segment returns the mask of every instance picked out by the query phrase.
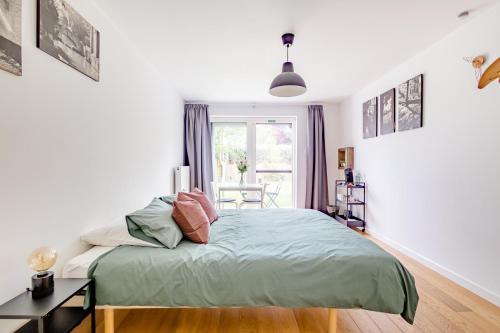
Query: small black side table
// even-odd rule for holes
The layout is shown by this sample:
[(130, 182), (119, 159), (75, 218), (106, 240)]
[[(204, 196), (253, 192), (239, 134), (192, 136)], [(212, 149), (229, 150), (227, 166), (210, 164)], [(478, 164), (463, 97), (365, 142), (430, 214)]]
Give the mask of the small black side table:
[[(95, 284), (94, 280), (88, 279), (54, 279), (54, 293), (42, 299), (32, 299), (31, 292), (27, 291), (0, 306), (0, 319), (32, 319), (15, 332), (17, 333), (68, 333), (77, 326), (90, 314), (91, 316), (91, 325), (92, 333), (95, 333)], [(88, 286), (90, 293), (90, 303), (88, 308), (78, 307), (62, 307), (62, 305), (74, 296), (83, 294)]]

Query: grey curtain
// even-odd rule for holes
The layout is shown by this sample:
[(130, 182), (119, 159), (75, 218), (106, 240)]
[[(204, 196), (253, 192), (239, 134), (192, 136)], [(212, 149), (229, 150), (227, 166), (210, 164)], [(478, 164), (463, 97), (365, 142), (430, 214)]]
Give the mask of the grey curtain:
[(190, 173), (191, 189), (197, 187), (211, 198), (213, 198), (212, 194), (211, 183), (213, 176), (212, 153), (212, 142), (211, 127), (209, 117), (208, 105), (200, 104), (185, 104), (184, 127), (184, 164), (190, 166)]
[(326, 211), (329, 202), (328, 193), (327, 169), (325, 151), (324, 122), (323, 106), (319, 105), (308, 105), (307, 142), (307, 164), (306, 187), (306, 200), (305, 207), (322, 211)]

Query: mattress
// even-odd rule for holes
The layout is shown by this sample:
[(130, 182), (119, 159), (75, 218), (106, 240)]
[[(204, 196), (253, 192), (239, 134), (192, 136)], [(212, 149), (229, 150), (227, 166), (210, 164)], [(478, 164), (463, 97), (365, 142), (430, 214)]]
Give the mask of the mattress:
[(401, 314), (409, 323), (413, 322), (418, 300), (418, 296), (413, 277), (397, 259), (370, 241), (324, 214), (317, 211), (301, 209), (261, 209), (257, 210), (243, 210), (221, 211), (219, 219), (211, 225), (209, 243), (204, 245), (184, 240), (174, 249), (130, 246), (120, 246), (99, 257), (89, 268), (89, 276), (96, 280), (96, 304), (120, 306), (206, 307), (254, 307), (269, 306), (294, 307), (362, 308), (375, 311)]
[(63, 268), (62, 274), (63, 278), (87, 278), (88, 274), (88, 270), (91, 264), (98, 258), (102, 255), (114, 249), (116, 247), (95, 246), (81, 254), (71, 259)]

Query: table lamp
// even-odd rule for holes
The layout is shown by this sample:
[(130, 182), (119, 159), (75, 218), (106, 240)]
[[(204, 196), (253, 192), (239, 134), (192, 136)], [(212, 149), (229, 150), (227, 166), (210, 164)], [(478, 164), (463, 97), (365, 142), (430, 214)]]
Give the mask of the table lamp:
[(34, 250), (29, 256), (27, 261), (30, 268), (37, 272), (31, 277), (32, 283), (32, 298), (37, 299), (45, 297), (53, 293), (54, 287), (54, 272), (48, 271), (55, 263), (57, 259), (57, 250), (47, 247), (41, 247)]
[(353, 173), (351, 168), (346, 168), (344, 171), (345, 175), (345, 179), (346, 183), (353, 183)]

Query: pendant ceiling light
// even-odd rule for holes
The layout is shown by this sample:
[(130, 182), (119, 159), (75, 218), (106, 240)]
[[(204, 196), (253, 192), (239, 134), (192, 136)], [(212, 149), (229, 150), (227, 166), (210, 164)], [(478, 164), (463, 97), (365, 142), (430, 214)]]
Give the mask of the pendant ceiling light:
[(287, 34), (282, 35), (282, 40), (287, 49), (287, 61), (283, 63), (282, 72), (272, 81), (269, 92), (271, 95), (279, 97), (289, 97), (298, 96), (303, 94), (307, 91), (306, 85), (302, 77), (294, 72), (293, 62), (289, 62), (288, 55), (289, 47), (293, 44), (294, 38), (294, 34), (290, 33), (285, 33)]

